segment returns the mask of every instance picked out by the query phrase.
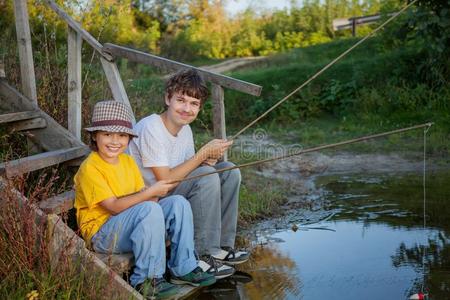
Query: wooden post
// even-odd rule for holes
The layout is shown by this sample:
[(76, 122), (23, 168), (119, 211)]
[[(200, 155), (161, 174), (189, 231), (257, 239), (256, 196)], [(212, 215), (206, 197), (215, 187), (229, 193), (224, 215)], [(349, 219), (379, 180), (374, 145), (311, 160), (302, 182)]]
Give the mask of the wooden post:
[(82, 86), (81, 71), (81, 55), (82, 39), (80, 34), (69, 26), (68, 27), (68, 130), (81, 141), (81, 101)]
[(353, 19), (352, 17), (352, 36), (355, 37), (356, 35), (356, 28), (357, 24), (355, 16)]
[(16, 29), (18, 44), (20, 62), (22, 93), (37, 104), (37, 98), (34, 67), (32, 53), (31, 38), (29, 24), (29, 19), (28, 15), (27, 2), (26, 0), (14, 0), (14, 6)]
[[(226, 126), (225, 119), (224, 96), (224, 91), (222, 86), (212, 83), (212, 91), (213, 113), (213, 125), (214, 137), (221, 139), (226, 139)], [(227, 161), (227, 153), (225, 153), (222, 161)]]
[[(132, 112), (133, 112), (127, 95), (122, 81), (120, 75), (119, 71), (115, 62), (110, 62), (105, 59), (100, 57), (102, 65), (110, 87), (114, 100), (124, 103), (129, 106)], [(134, 113), (133, 114), (133, 124), (136, 124)]]

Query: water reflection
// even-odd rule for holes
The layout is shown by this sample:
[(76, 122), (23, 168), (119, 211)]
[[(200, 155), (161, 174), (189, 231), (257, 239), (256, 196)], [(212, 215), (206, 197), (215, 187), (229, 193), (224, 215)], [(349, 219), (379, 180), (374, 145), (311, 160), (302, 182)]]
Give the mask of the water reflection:
[(395, 254), (392, 258), (393, 267), (399, 268), (405, 265), (409, 265), (415, 268), (416, 272), (422, 274), (425, 278), (419, 278), (414, 284), (409, 292), (411, 294), (423, 290), (430, 295), (430, 299), (450, 299), (450, 252), (449, 239), (444, 236), (443, 232), (439, 232), (437, 235), (428, 237), (428, 246), (415, 245), (411, 247), (407, 247), (404, 243), (401, 243)]
[(295, 261), (278, 249), (277, 245), (261, 245), (257, 246), (253, 249), (251, 258), (247, 263), (237, 266), (238, 270), (235, 275), (220, 281), (214, 285), (206, 289), (194, 299), (283, 299), (298, 295), (300, 290), (301, 281), (296, 274), (297, 270), (297, 266)]
[[(255, 240), (256, 246), (252, 254), (252, 261), (241, 267), (253, 277), (253, 282), (243, 283), (235, 280), (223, 281), (206, 290), (196, 299), (369, 299), (408, 299), (410, 295), (425, 289), (431, 300), (442, 299), (450, 299), (450, 204), (450, 171), (428, 174), (427, 221), (427, 226), (423, 229), (423, 196), (421, 174), (412, 174), (401, 176), (372, 176), (366, 175), (344, 176), (331, 176), (319, 178), (316, 183), (322, 190), (328, 204), (327, 209), (334, 217), (318, 224), (305, 226), (299, 223), (296, 231), (292, 231), (292, 223), (283, 229), (267, 233), (258, 231)], [(312, 230), (316, 227), (330, 230)], [(268, 244), (259, 245), (262, 240)]]

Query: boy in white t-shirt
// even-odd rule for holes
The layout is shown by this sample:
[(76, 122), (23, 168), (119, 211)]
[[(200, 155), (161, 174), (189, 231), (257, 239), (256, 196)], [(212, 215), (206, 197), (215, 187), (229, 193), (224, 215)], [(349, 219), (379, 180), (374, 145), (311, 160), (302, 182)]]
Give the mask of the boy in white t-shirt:
[[(209, 92), (203, 80), (195, 70), (184, 70), (170, 77), (166, 85), (165, 98), (166, 109), (161, 115), (153, 114), (143, 119), (136, 124), (134, 129), (139, 137), (132, 140), (129, 146), (130, 153), (135, 159), (143, 175), (146, 184), (150, 185), (159, 180), (174, 180), (206, 173), (234, 165), (229, 162), (216, 163), (231, 145), (232, 141), (214, 139), (195, 152), (192, 132), (189, 124), (195, 120), (204, 102), (208, 98)], [(239, 191), (241, 178), (239, 169), (235, 169), (182, 182), (174, 189), (171, 195), (182, 195), (191, 203), (194, 219), (194, 237), (196, 250), (201, 257), (200, 266), (206, 271), (215, 275), (218, 279), (232, 275), (235, 269), (228, 265), (239, 264), (249, 259), (249, 253), (245, 251), (235, 251), (234, 247), (237, 223)]]

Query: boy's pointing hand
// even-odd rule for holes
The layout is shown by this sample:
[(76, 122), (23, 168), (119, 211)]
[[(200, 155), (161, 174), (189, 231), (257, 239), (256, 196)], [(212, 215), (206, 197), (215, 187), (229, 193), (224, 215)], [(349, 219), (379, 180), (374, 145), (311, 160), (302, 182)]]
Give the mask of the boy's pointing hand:
[(203, 160), (212, 159), (218, 159), (223, 156), (223, 155), (228, 148), (232, 145), (233, 141), (228, 141), (224, 139), (214, 139), (202, 147), (199, 151), (200, 156)]

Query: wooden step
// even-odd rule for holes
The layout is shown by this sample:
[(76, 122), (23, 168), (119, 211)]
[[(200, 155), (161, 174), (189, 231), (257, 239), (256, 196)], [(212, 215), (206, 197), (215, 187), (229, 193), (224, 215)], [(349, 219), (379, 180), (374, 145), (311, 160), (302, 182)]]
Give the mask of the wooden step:
[(90, 153), (90, 149), (84, 145), (77, 147), (42, 153), (35, 155), (26, 157), (16, 160), (7, 162), (0, 164), (0, 174), (5, 174), (8, 178), (12, 177), (47, 167), (78, 158), (86, 155)]
[(74, 190), (71, 190), (55, 196), (42, 201), (39, 203), (39, 207), (46, 213), (49, 214), (51, 213), (56, 214), (60, 214), (68, 211), (72, 208), (73, 208), (75, 198), (75, 194)]
[(134, 265), (134, 258), (133, 253), (113, 254), (107, 254), (94, 252), (95, 255), (101, 260), (109, 267), (117, 273), (120, 274), (126, 273), (130, 271), (130, 270)]
[[(34, 131), (28, 138), (38, 145), (46, 151), (52, 151), (80, 146), (85, 146), (82, 142), (65, 128), (58, 124), (54, 119), (44, 112), (40, 110), (41, 117), (45, 119), (47, 123), (47, 127), (41, 130)], [(12, 86), (7, 83), (6, 80), (0, 78), (0, 113), (6, 112), (8, 113), (12, 111), (30, 111), (39, 110), (39, 108), (29, 99), (24, 96)]]
[(26, 111), (9, 113), (0, 115), (0, 124), (12, 122), (19, 121), (41, 117), (41, 114), (39, 110), (33, 110), (29, 111)]
[(47, 123), (45, 119), (38, 117), (40, 118), (28, 119), (30, 120), (17, 121), (12, 123), (8, 123), (8, 131), (11, 132), (23, 131), (39, 129), (45, 128), (47, 127)]
[[(131, 271), (134, 264), (134, 257), (132, 253), (114, 254), (107, 254), (92, 252), (110, 268), (114, 271), (119, 274), (127, 273)], [(199, 288), (194, 287), (187, 285), (179, 285), (180, 290), (179, 293), (170, 299), (184, 299), (189, 296), (196, 292)]]

